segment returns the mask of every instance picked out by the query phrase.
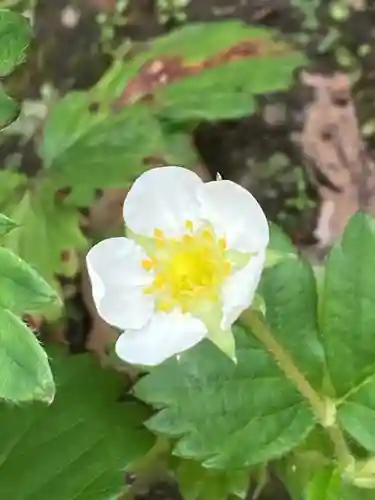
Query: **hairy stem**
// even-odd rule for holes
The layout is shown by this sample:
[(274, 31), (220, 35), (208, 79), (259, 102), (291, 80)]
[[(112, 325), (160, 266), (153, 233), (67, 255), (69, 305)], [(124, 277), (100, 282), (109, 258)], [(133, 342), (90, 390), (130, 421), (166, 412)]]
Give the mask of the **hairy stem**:
[(313, 411), (323, 427), (325, 428), (334, 446), (337, 459), (341, 468), (345, 469), (353, 463), (353, 459), (343, 434), (340, 428), (334, 421), (332, 425), (327, 425), (327, 406), (325, 402), (321, 397), (314, 389), (295, 364), (293, 360), (290, 356), (276, 340), (267, 326), (262, 320), (260, 315), (256, 312), (249, 309), (242, 314), (241, 319), (246, 325), (250, 327), (251, 331), (255, 336), (267, 349), (273, 356), (279, 367), (284, 373), (288, 379), (292, 382), (309, 403)]

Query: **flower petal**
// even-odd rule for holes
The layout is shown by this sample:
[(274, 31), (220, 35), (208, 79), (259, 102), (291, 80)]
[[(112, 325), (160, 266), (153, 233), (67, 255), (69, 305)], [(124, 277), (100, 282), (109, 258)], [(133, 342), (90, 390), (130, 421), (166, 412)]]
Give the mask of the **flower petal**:
[(229, 248), (245, 252), (256, 252), (266, 247), (269, 240), (269, 229), (267, 220), (262, 209), (254, 197), (245, 189), (239, 185), (227, 180), (214, 181), (201, 185), (198, 189), (197, 195), (201, 205), (201, 217), (209, 221), (212, 225), (217, 235), (221, 237), (225, 236)]
[(236, 321), (241, 313), (250, 306), (255, 294), (262, 272), (265, 260), (265, 250), (252, 257), (247, 265), (233, 274), (225, 281), (222, 292), (223, 310), (223, 317), (221, 325), (222, 329), (229, 329), (232, 324)]
[(199, 212), (199, 205), (196, 195), (196, 190), (203, 182), (195, 173), (183, 167), (169, 166), (152, 169), (141, 175), (134, 183), (125, 200), (123, 211), (125, 223), (134, 233), (146, 236), (153, 236), (155, 228), (162, 230), (167, 237), (178, 237), (186, 232), (185, 221), (190, 219), (193, 223), (198, 220)]
[(142, 267), (141, 262), (148, 257), (136, 243), (126, 238), (120, 237), (104, 240), (92, 247), (86, 258), (88, 273), (91, 281), (93, 298), (99, 315), (108, 323), (121, 329), (132, 328), (141, 328), (150, 320), (154, 307), (154, 298), (150, 295), (144, 294), (143, 288), (152, 283), (153, 273), (145, 271)]
[(125, 331), (119, 338), (116, 344), (116, 353), (123, 360), (132, 364), (151, 366), (157, 365), (172, 356), (182, 352), (192, 347), (199, 342), (205, 337), (207, 330), (203, 322), (189, 314), (184, 314), (175, 309), (172, 313), (159, 312), (155, 313), (148, 324), (140, 330), (134, 331)]

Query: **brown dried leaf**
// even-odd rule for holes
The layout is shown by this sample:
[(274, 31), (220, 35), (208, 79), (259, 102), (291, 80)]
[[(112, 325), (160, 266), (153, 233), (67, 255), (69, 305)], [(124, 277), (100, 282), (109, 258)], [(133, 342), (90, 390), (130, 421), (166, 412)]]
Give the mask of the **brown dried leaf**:
[(316, 181), (321, 201), (320, 214), (315, 234), (321, 246), (328, 246), (340, 237), (350, 217), (358, 210), (364, 210), (375, 214), (375, 164), (366, 151), (365, 146), (360, 134), (355, 107), (352, 99), (350, 81), (346, 75), (337, 73), (329, 77), (318, 74), (310, 74), (305, 71), (302, 75), (302, 82), (314, 89), (314, 101), (307, 107), (305, 124), (301, 136), (301, 146), (306, 157), (312, 178)]
[(355, 10), (365, 10), (366, 8), (366, 0), (349, 0), (349, 5)]

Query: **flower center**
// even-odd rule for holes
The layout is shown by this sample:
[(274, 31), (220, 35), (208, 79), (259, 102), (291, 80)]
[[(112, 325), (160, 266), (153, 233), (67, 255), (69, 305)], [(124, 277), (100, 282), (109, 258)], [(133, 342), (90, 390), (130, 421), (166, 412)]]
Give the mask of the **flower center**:
[(149, 254), (150, 258), (142, 262), (143, 267), (149, 271), (154, 270), (155, 276), (152, 285), (145, 289), (145, 293), (153, 293), (156, 298), (156, 306), (158, 310), (169, 311), (176, 307), (180, 307), (184, 311), (191, 311), (195, 304), (204, 300), (215, 301), (219, 300), (221, 286), (224, 280), (231, 272), (231, 265), (226, 248), (226, 242), (224, 238), (218, 239), (208, 224), (194, 232), (192, 221), (185, 221), (186, 233), (181, 239), (171, 239), (165, 238), (163, 233), (160, 229), (155, 229), (155, 249)]

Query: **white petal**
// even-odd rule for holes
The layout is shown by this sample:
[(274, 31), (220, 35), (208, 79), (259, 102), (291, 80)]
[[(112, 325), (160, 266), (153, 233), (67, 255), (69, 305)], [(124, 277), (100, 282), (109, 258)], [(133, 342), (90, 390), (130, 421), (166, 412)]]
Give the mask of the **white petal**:
[(208, 332), (203, 322), (189, 314), (184, 314), (174, 309), (171, 313), (159, 312), (155, 313), (148, 324), (140, 330), (134, 331), (125, 331), (119, 338), (116, 344), (116, 353), (121, 359), (130, 363), (149, 366), (157, 365), (172, 356), (182, 352), (192, 347), (203, 339)]
[(265, 260), (265, 253), (264, 251), (251, 258), (249, 262), (244, 268), (237, 271), (225, 281), (222, 292), (223, 310), (223, 318), (221, 326), (224, 329), (229, 329), (242, 312), (250, 306), (255, 294), (261, 275)]
[(86, 259), (88, 272), (92, 286), (92, 294), (99, 315), (108, 323), (121, 329), (132, 328), (141, 328), (150, 320), (154, 307), (154, 299), (152, 295), (148, 295), (143, 292), (144, 287), (152, 283), (153, 274), (144, 270), (141, 265), (142, 260), (148, 257), (135, 242), (126, 238), (120, 237), (104, 240), (94, 246), (88, 253)]
[(196, 197), (197, 188), (204, 183), (193, 171), (180, 167), (170, 166), (152, 169), (141, 175), (134, 183), (125, 200), (123, 211), (125, 223), (132, 232), (146, 236), (152, 236), (155, 228), (161, 229), (167, 237), (178, 237), (186, 232), (185, 221), (190, 219), (193, 223), (199, 220), (199, 203)]
[(256, 252), (266, 247), (269, 240), (269, 229), (267, 220), (262, 209), (254, 197), (246, 190), (239, 185), (227, 180), (215, 181), (204, 184), (199, 187), (197, 195), (201, 205), (201, 217), (209, 221), (212, 225), (217, 235), (221, 237), (226, 236), (228, 247), (239, 251), (250, 252)]

